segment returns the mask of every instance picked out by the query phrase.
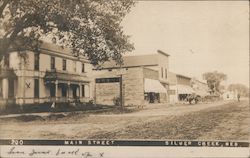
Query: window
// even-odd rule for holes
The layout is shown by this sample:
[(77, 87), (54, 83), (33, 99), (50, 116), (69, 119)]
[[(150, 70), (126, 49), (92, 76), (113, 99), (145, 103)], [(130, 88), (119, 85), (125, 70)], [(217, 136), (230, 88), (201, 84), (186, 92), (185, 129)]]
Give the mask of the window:
[(86, 64), (82, 63), (82, 72), (85, 72), (85, 65)]
[(50, 97), (55, 97), (55, 90), (56, 86), (55, 88), (56, 85), (55, 84), (51, 84), (50, 87)]
[(119, 82), (120, 80), (120, 78), (97, 78), (96, 81), (96, 83), (106, 83)]
[(6, 67), (10, 67), (10, 61), (9, 63), (10, 59), (9, 61), (10, 56), (11, 55), (7, 54), (4, 59), (4, 63)]
[(163, 67), (161, 67), (161, 75), (163, 79)]
[(55, 57), (51, 57), (51, 70), (54, 70), (55, 68)]
[(76, 72), (76, 61), (74, 61), (74, 66), (73, 64), (74, 68), (73, 66), (74, 72)]
[(82, 97), (85, 97), (85, 85), (82, 85)]
[(62, 86), (61, 91), (62, 97), (67, 97), (67, 93), (68, 87), (66, 86)]
[(66, 68), (66, 59), (63, 59), (63, 69), (65, 72)]
[(39, 54), (36, 53), (34, 57), (34, 70), (39, 70)]
[(167, 71), (167, 67), (165, 70), (165, 77), (167, 80), (167, 75), (168, 75)]
[(39, 79), (34, 79), (34, 98), (39, 98)]

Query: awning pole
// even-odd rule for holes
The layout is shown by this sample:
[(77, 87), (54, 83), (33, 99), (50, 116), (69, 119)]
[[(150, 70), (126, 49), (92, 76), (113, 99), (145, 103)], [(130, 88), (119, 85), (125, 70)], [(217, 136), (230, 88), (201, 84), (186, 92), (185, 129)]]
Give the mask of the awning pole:
[(122, 86), (122, 73), (120, 76), (120, 104), (122, 109), (123, 107), (123, 96), (122, 89), (123, 91)]

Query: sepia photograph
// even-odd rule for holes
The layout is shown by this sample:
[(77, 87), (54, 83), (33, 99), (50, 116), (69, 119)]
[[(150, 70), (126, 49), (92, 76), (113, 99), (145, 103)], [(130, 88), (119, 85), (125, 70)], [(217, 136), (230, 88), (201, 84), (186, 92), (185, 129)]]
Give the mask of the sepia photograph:
[[(5, 157), (23, 157), (27, 152), (19, 150), (11, 145), (68, 145), (139, 146), (162, 146), (170, 146), (239, 147), (249, 149), (250, 128), (249, 83), (249, 1), (196, 1), (118, 0), (16, 0), (0, 0), (0, 145), (10, 145), (5, 153), (0, 152)], [(32, 148), (32, 152), (28, 152), (28, 157), (44, 156), (53, 152), (63, 157), (61, 149), (39, 152)], [(89, 153), (81, 153), (81, 157), (87, 158), (96, 157), (104, 157), (104, 153), (99, 153), (95, 156)], [(75, 156), (79, 156), (80, 150), (69, 152)]]

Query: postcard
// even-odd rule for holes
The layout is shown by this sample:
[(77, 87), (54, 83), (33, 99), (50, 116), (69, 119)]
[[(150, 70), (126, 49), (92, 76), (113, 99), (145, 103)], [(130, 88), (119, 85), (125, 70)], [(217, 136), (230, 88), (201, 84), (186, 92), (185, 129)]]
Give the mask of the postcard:
[(107, 1), (95, 0), (35, 0), (16, 1), (12, 0), (0, 0), (0, 158), (46, 158), (50, 157), (66, 158), (111, 158), (115, 157), (138, 158), (169, 157), (173, 158), (186, 157), (249, 157), (250, 120), (249, 99), (249, 1), (198, 1), (132, 0), (111, 0)]

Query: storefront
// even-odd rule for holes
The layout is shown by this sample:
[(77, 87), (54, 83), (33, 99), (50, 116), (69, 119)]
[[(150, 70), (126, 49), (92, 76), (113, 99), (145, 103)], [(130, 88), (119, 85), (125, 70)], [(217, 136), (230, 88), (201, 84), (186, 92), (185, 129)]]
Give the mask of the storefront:
[(192, 89), (193, 88), (187, 85), (177, 85), (177, 89), (178, 99), (180, 101), (185, 101), (188, 96), (196, 92)]
[[(150, 79), (146, 78), (144, 78), (144, 100), (148, 102), (149, 103), (160, 103), (161, 101), (161, 96), (166, 95), (167, 91), (165, 87), (161, 84), (159, 80)], [(164, 95), (161, 95), (162, 94)]]

